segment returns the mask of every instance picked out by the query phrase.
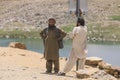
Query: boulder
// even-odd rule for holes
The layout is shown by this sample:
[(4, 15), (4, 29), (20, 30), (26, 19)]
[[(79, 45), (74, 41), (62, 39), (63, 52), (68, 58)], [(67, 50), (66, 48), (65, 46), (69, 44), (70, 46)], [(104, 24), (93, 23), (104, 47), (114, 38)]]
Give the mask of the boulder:
[(100, 62), (104, 61), (101, 59), (103, 58), (95, 57), (90, 57), (86, 58), (86, 63), (84, 64), (92, 66), (97, 66), (99, 63)]
[(27, 49), (25, 45), (25, 44), (18, 42), (11, 42), (8, 47), (16, 48), (23, 49)]
[(77, 71), (76, 70), (76, 74), (77, 78), (83, 79), (84, 78), (89, 78), (90, 76), (90, 75), (87, 70), (81, 69)]
[(99, 69), (111, 69), (112, 65), (103, 61), (101, 62), (99, 62), (98, 65)]
[(120, 67), (113, 67), (108, 71), (109, 73), (110, 74), (117, 78), (120, 78)]
[(118, 5), (118, 8), (120, 8), (120, 5)]
[(99, 69), (103, 69), (106, 73), (110, 74), (117, 78), (120, 78), (120, 67), (114, 67), (110, 64), (107, 63), (103, 61), (98, 64)]
[(103, 70), (99, 70), (99, 71), (92, 75), (91, 77), (96, 80), (118, 80), (118, 79), (111, 75), (107, 73)]

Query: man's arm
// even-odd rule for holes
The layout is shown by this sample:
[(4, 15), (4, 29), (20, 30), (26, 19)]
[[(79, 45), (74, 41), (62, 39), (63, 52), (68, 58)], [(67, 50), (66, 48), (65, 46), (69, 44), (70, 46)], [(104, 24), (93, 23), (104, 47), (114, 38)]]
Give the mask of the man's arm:
[(45, 39), (47, 37), (46, 32), (46, 28), (40, 32), (40, 35), (42, 39)]
[(60, 30), (60, 37), (57, 39), (60, 40), (62, 39), (68, 34), (66, 33), (62, 30)]
[(72, 32), (69, 33), (69, 36), (72, 40), (74, 38), (76, 30), (75, 26), (72, 31)]
[[(45, 39), (47, 37), (46, 32), (45, 33), (46, 29), (45, 29), (40, 32), (40, 35), (43, 40), (44, 48), (45, 48)], [(43, 57), (40, 59), (45, 58), (45, 51), (44, 51), (44, 54)], [(45, 50), (45, 49), (44, 49)]]

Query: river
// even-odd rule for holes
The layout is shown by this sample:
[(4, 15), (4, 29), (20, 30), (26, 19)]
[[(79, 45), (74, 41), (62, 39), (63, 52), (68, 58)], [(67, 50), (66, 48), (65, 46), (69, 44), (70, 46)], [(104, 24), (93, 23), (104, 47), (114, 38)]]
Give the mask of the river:
[[(88, 57), (95, 56), (103, 58), (103, 60), (115, 66), (120, 66), (120, 43), (115, 43), (111, 42), (107, 43), (108, 42), (104, 43), (88, 43), (88, 53), (87, 55)], [(0, 39), (0, 46), (3, 47), (7, 47), (10, 42), (16, 41), (24, 43), (27, 47), (27, 49), (33, 51), (41, 53), (43, 53), (44, 48), (43, 45), (42, 40), (38, 39)], [(60, 50), (60, 56), (63, 57), (68, 57), (71, 49), (71, 41), (69, 40), (65, 40), (64, 43), (64, 48)]]

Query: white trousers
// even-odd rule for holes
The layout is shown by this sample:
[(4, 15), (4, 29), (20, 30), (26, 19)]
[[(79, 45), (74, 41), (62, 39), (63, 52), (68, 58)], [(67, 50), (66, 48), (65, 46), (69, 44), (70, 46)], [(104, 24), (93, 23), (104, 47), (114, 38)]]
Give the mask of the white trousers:
[(72, 48), (72, 50), (70, 54), (69, 58), (63, 70), (64, 73), (66, 73), (70, 71), (74, 66), (75, 65), (77, 60), (79, 59), (79, 62), (78, 65), (79, 63), (78, 67), (78, 71), (80, 69), (84, 69), (85, 62), (86, 58), (78, 59), (80, 58), (76, 57), (74, 52)]

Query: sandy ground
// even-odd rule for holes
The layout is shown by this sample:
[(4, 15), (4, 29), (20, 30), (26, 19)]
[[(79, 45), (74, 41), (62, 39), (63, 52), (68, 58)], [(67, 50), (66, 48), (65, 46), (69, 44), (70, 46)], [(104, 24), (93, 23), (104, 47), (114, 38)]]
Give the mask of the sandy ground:
[[(0, 80), (97, 80), (95, 79), (90, 78), (88, 79), (80, 79), (76, 78), (75, 67), (64, 77), (62, 76), (58, 76), (54, 74), (45, 74), (46, 69), (45, 66), (45, 59), (41, 58), (44, 56), (42, 54), (26, 50), (24, 50), (13, 48), (0, 47)], [(61, 61), (60, 59), (60, 69), (62, 70), (66, 62), (63, 58)], [(89, 67), (89, 69), (86, 65), (86, 70), (87, 68), (89, 72), (99, 71), (97, 70), (99, 69), (94, 68), (94, 69)]]

